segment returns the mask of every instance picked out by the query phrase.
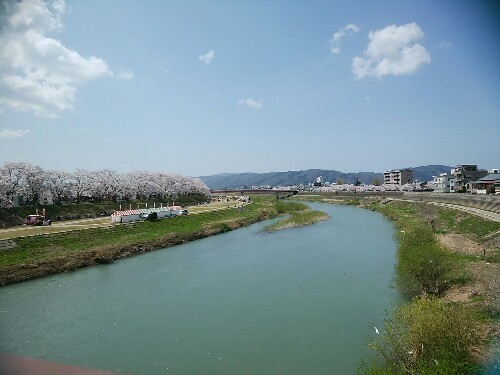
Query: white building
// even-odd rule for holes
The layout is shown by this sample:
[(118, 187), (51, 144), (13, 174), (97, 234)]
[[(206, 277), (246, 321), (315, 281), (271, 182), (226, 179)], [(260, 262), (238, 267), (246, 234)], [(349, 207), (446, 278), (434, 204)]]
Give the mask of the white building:
[(433, 176), (433, 185), (435, 186), (434, 191), (434, 192), (443, 193), (447, 193), (454, 192), (454, 175), (453, 173), (447, 174), (449, 173), (441, 173), (441, 174), (437, 176)]

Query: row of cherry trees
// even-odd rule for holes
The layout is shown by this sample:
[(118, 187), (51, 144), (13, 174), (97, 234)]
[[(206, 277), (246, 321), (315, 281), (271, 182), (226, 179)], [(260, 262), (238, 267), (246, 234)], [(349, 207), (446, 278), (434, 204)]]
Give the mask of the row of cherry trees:
[(14, 197), (19, 196), (29, 202), (38, 202), (41, 197), (50, 197), (54, 203), (58, 203), (65, 199), (75, 199), (79, 203), (83, 197), (90, 197), (98, 201), (108, 199), (155, 198), (176, 200), (179, 196), (187, 194), (199, 194), (209, 197), (211, 192), (201, 180), (176, 174), (170, 174), (140, 171), (122, 174), (112, 170), (106, 169), (94, 171), (79, 169), (73, 173), (51, 170), (44, 170), (39, 166), (23, 162), (15, 163), (9, 162), (0, 167), (0, 207), (10, 207), (13, 203)]
[(430, 181), (423, 186), (419, 183), (415, 183), (400, 185), (393, 184), (371, 185), (356, 185), (350, 184), (332, 185), (328, 187), (317, 187), (313, 188), (313, 191), (322, 192), (354, 192), (358, 193), (369, 192), (388, 192), (393, 191), (410, 192), (427, 191), (435, 189), (433, 185)]

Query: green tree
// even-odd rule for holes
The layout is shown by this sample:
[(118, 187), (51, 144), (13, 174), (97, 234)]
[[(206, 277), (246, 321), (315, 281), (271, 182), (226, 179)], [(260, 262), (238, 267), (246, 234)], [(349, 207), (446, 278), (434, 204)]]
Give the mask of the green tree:
[(496, 192), (495, 185), (493, 184), (489, 184), (486, 188), (486, 193), (489, 194), (493, 194), (493, 196)]
[(372, 180), (371, 184), (376, 186), (380, 186), (381, 185), (381, 181), (379, 177), (374, 177)]

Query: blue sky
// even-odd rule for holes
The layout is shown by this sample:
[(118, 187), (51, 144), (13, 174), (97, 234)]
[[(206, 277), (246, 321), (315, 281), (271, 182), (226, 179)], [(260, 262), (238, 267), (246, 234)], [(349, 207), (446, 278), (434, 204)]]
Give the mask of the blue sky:
[(377, 171), (417, 165), (474, 163), (483, 168), (500, 168), (500, 7), (491, 1), (176, 1), (61, 0), (44, 2), (34, 0), (1, 2), (0, 31), (0, 162), (21, 161), (37, 164), (46, 169), (66, 170), (111, 168), (121, 172), (140, 170), (181, 173), (194, 176), (228, 172), (261, 172), (324, 168), (347, 172)]

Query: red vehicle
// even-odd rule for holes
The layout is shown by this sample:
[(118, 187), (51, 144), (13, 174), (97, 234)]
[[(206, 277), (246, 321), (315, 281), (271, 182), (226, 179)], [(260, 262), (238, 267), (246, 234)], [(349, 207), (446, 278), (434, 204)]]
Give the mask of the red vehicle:
[(33, 225), (37, 226), (40, 225), (44, 225), (44, 221), (45, 221), (44, 217), (41, 215), (28, 215), (25, 220), (24, 224), (27, 225)]

